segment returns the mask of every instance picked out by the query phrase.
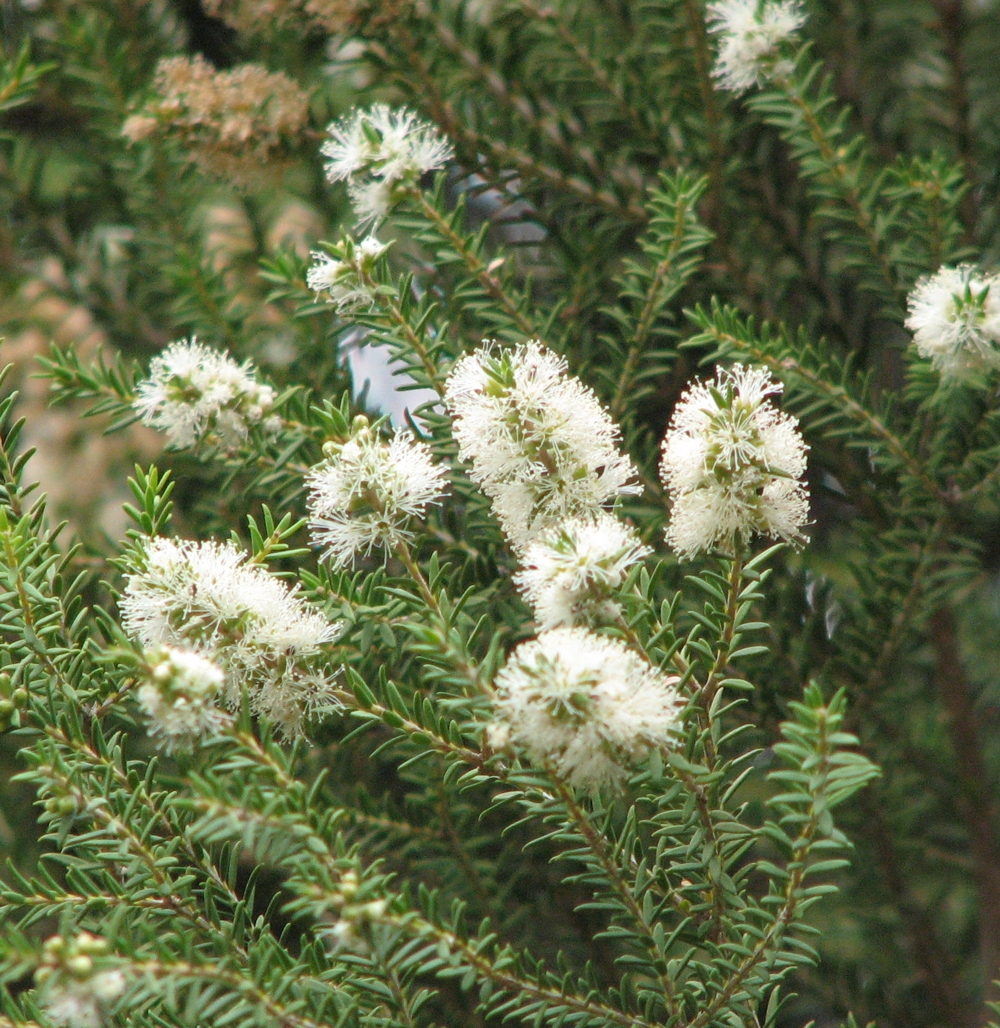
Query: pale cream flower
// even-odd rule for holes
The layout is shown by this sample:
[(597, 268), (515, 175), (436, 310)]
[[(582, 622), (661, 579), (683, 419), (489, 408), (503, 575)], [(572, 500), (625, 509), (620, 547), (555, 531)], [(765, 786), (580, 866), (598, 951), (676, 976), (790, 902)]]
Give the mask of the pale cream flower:
[(515, 550), (522, 550), (542, 534), (577, 515), (595, 515), (618, 496), (640, 492), (633, 463), (619, 451), (619, 430), (592, 390), (567, 373), (566, 361), (535, 340), (508, 350), (490, 342), (459, 360), (448, 379), (446, 398), (461, 459), (471, 462), (471, 477), (491, 499), (500, 523)]
[(695, 382), (677, 404), (663, 444), (661, 475), (671, 497), (671, 513), (666, 539), (683, 560), (718, 546), (728, 549), (747, 544), (754, 533), (799, 544), (805, 541), (802, 531), (808, 519), (808, 491), (801, 479), (805, 472), (807, 447), (798, 430), (796, 418), (777, 410), (767, 397), (783, 389), (766, 370), (735, 365), (731, 370), (719, 370), (714, 382)]
[(715, 0), (707, 5), (707, 18), (710, 30), (717, 36), (718, 51), (713, 73), (722, 88), (737, 93), (743, 93), (755, 86), (760, 86), (778, 74), (787, 74), (792, 68), (791, 60), (781, 58), (782, 45), (794, 40), (807, 19), (799, 0)]
[(315, 250), (311, 253), (314, 263), (307, 271), (307, 286), (319, 295), (324, 295), (340, 313), (373, 307), (376, 297), (375, 291), (376, 285), (372, 278), (375, 264), (388, 247), (389, 243), (382, 243), (373, 235), (357, 242), (347, 236), (329, 253)]
[(158, 97), (125, 121), (121, 134), (136, 143), (160, 131), (179, 139), (189, 159), (210, 174), (226, 179), (239, 188), (268, 185), (273, 179), (286, 150), (297, 144), (308, 122), (309, 96), (291, 79), (281, 73), (271, 73), (261, 65), (247, 64), (223, 72), (216, 69), (198, 54), (192, 58), (181, 56), (161, 60), (157, 67), (153, 85)]
[(268, 429), (267, 417), (275, 399), (272, 387), (257, 382), (252, 365), (249, 361), (240, 366), (228, 355), (205, 346), (193, 338), (172, 343), (165, 351), (151, 361), (149, 377), (138, 384), (134, 404), (143, 422), (165, 433), (169, 445), (176, 448), (190, 447), (210, 434), (216, 435), (223, 446), (232, 448), (246, 439), (251, 426), (258, 424)]
[(125, 993), (127, 982), (122, 970), (112, 966), (107, 942), (87, 932), (81, 932), (74, 938), (66, 939), (58, 935), (50, 937), (44, 945), (42, 962), (35, 973), (35, 981), (40, 993), (40, 1004), (50, 1021), (61, 1028), (99, 1028), (105, 1021), (106, 1010)]
[(377, 25), (392, 21), (409, 6), (409, 0), (203, 0), (206, 13), (221, 18), (239, 31), (270, 36), (276, 26), (288, 26), (301, 30), (305, 26), (316, 27), (338, 37), (364, 24)]
[(216, 663), (195, 651), (160, 645), (145, 654), (149, 665), (148, 679), (137, 690), (136, 697), (139, 707), (147, 718), (149, 735), (163, 739), (167, 752), (190, 747), (200, 739), (218, 732), (230, 719), (215, 703), (225, 683), (225, 674)]
[(577, 788), (589, 793), (618, 788), (627, 780), (628, 772), (654, 749), (670, 746), (677, 738), (684, 701), (676, 689), (677, 678), (664, 675), (620, 641), (601, 637), (583, 628), (555, 628), (517, 647), (495, 679), (494, 711), (496, 720), (488, 734), (492, 747), (513, 746), (523, 749), (535, 764), (548, 765)]
[(439, 501), (444, 494), (447, 468), (434, 462), (429, 447), (405, 431), (397, 432), (390, 442), (384, 442), (363, 418), (358, 418), (352, 437), (343, 444), (327, 444), (328, 460), (312, 469), (307, 479), (310, 492), (308, 502), (313, 542), (324, 549), (324, 555), (336, 567), (347, 566), (360, 554), (368, 555), (377, 545), (389, 550), (413, 539), (412, 522), (423, 517), (428, 506)]
[(542, 629), (614, 621), (622, 612), (613, 595), (623, 583), (631, 568), (652, 551), (639, 540), (637, 533), (611, 514), (600, 512), (570, 519), (554, 528), (525, 549), (521, 568), (514, 577), (515, 583), (533, 609), (535, 618)]
[(325, 167), (328, 179), (332, 182), (347, 180), (350, 197), (360, 223), (376, 223), (386, 216), (401, 194), (399, 188), (415, 185), (424, 173), (444, 167), (454, 154), (451, 144), (433, 127), (405, 108), (393, 109), (384, 104), (377, 104), (366, 110), (357, 110), (328, 127), (329, 138), (320, 150), (329, 159)]
[(921, 278), (910, 293), (908, 300), (909, 315), (905, 324), (914, 334), (914, 341), (920, 356), (930, 360), (944, 378), (981, 382), (987, 373), (1000, 367), (1000, 275), (984, 273), (970, 264), (956, 267), (942, 266), (934, 275)]
[(142, 567), (129, 575), (119, 604), (124, 629), (147, 647), (160, 645), (193, 650), (218, 664), (225, 674), (223, 698), (232, 709), (238, 707), (243, 690), (247, 691), (253, 712), (275, 720), (286, 734), (298, 734), (309, 714), (331, 704), (332, 682), (323, 669), (323, 649), (338, 636), (342, 624), (330, 622), (321, 611), (300, 597), (296, 590), (258, 564), (248, 562), (246, 553), (231, 542), (222, 543), (156, 538), (147, 542)]

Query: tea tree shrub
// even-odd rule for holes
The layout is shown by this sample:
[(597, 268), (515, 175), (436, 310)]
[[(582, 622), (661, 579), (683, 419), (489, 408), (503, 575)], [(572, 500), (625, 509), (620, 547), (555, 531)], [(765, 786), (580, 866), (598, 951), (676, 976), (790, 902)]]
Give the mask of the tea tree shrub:
[(997, 19), (987, 4), (748, 0), (537, 3), (533, 0), (224, 0), (7, 1), (0, 80), (0, 304), (9, 363), (0, 411), (0, 837), (11, 854), (0, 892), (0, 1025), (287, 1026), (572, 1025), (585, 1028), (986, 1025), (1000, 967), (1000, 846), (994, 801), (994, 535), (1000, 521), (995, 147)]

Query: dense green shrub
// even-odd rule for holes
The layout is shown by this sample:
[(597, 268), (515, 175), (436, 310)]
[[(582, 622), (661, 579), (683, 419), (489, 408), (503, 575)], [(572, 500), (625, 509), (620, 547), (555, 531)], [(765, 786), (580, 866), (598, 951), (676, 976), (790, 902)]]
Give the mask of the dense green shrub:
[(997, 278), (998, 17), (987, 2), (728, 0), (399, 0), (5, 1), (0, 79), (0, 317), (7, 355), (0, 468), (0, 841), (13, 858), (0, 880), (0, 1024), (329, 1025), (776, 1026), (865, 1022), (901, 1027), (983, 1025), (1000, 965), (1000, 851), (996, 805), (996, 533), (1000, 525), (1000, 285)]

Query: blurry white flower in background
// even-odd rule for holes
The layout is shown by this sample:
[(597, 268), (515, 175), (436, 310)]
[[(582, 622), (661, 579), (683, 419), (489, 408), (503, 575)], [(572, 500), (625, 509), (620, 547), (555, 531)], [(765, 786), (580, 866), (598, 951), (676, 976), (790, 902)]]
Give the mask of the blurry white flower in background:
[(709, 29), (717, 37), (718, 53), (712, 73), (722, 88), (739, 94), (764, 83), (777, 74), (787, 73), (791, 68), (791, 62), (781, 58), (781, 44), (794, 40), (807, 18), (799, 0), (716, 0), (708, 4), (706, 11)]
[(214, 662), (194, 651), (161, 645), (145, 654), (149, 665), (148, 679), (137, 689), (136, 700), (147, 719), (149, 735), (163, 739), (168, 752), (190, 746), (203, 737), (213, 734), (229, 721), (228, 716), (216, 706), (215, 702), (225, 683), (225, 674)]
[(984, 273), (970, 264), (956, 267), (942, 266), (934, 275), (921, 277), (909, 294), (906, 327), (914, 333), (914, 341), (920, 356), (931, 360), (943, 377), (971, 381), (981, 380), (986, 373), (1000, 366), (1000, 275)]
[(175, 342), (151, 361), (149, 377), (138, 384), (134, 404), (143, 422), (165, 433), (169, 445), (176, 448), (190, 447), (210, 433), (216, 434), (223, 446), (232, 447), (246, 439), (251, 426), (259, 424), (266, 430), (276, 427), (268, 417), (275, 398), (274, 390), (269, 386), (257, 382), (251, 361), (238, 365), (229, 355), (202, 345), (194, 338)]

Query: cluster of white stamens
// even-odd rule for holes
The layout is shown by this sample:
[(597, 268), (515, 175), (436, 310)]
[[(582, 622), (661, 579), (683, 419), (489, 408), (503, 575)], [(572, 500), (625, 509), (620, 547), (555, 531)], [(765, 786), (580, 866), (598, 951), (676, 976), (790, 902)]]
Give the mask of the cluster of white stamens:
[(570, 519), (554, 528), (526, 548), (522, 558), (522, 567), (515, 576), (514, 581), (534, 610), (535, 619), (542, 629), (573, 625), (612, 622), (620, 615), (620, 608), (614, 597), (631, 568), (652, 552), (639, 539), (635, 531), (612, 514), (601, 512)]
[(149, 378), (138, 384), (134, 405), (143, 422), (165, 433), (170, 446), (179, 448), (188, 447), (209, 435), (214, 435), (224, 447), (234, 447), (246, 439), (251, 426), (260, 423), (265, 430), (276, 428), (275, 422), (267, 417), (275, 399), (272, 387), (257, 382), (250, 362), (239, 365), (229, 356), (202, 345), (194, 338), (173, 343), (151, 362)]
[(136, 699), (147, 719), (150, 736), (163, 738), (167, 752), (189, 746), (197, 741), (218, 731), (230, 719), (215, 703), (225, 684), (225, 674), (215, 662), (195, 651), (160, 645), (147, 653), (148, 676), (136, 692)]
[(390, 244), (380, 242), (375, 236), (369, 236), (358, 243), (348, 236), (329, 252), (314, 251), (310, 254), (315, 263), (307, 270), (307, 286), (319, 295), (325, 294), (327, 301), (335, 305), (340, 313), (366, 308), (371, 308), (375, 301), (377, 287), (372, 277), (375, 264)]
[(754, 533), (795, 543), (804, 542), (802, 531), (808, 518), (808, 491), (801, 480), (806, 468), (806, 446), (799, 432), (796, 419), (774, 407), (767, 396), (781, 392), (782, 386), (765, 370), (736, 365), (730, 370), (719, 370), (714, 382), (695, 382), (678, 402), (663, 444), (661, 474), (673, 504), (666, 539), (683, 560), (717, 547), (728, 549), (747, 544)]
[(303, 722), (315, 708), (331, 702), (332, 683), (321, 667), (324, 646), (335, 639), (340, 629), (280, 579), (268, 573), (261, 565), (248, 561), (246, 553), (233, 544), (156, 538), (147, 543), (142, 568), (129, 575), (119, 604), (124, 628), (146, 647), (161, 645), (194, 651), (218, 664), (225, 674), (223, 700), (236, 708), (245, 689), (254, 712), (271, 718), (288, 734), (300, 733)]
[(717, 38), (718, 51), (713, 73), (722, 88), (735, 93), (742, 93), (792, 69), (792, 61), (782, 56), (782, 45), (793, 41), (806, 20), (800, 0), (715, 0), (707, 5), (708, 26)]
[(320, 149), (328, 159), (326, 174), (331, 182), (347, 179), (349, 192), (359, 223), (379, 222), (387, 215), (403, 189), (416, 185), (423, 174), (444, 166), (452, 157), (452, 146), (433, 127), (405, 108), (393, 109), (384, 104), (377, 104), (369, 109), (356, 111), (328, 127), (329, 138)]
[(918, 281), (908, 298), (909, 315), (905, 324), (914, 334), (914, 341), (920, 356), (930, 360), (945, 379), (981, 381), (987, 373), (1000, 367), (1000, 275), (983, 273), (973, 266), (961, 265), (957, 267), (942, 266), (933, 276), (926, 276)]
[(619, 640), (601, 637), (581, 627), (551, 629), (517, 648), (496, 678), (494, 706), (496, 721), (490, 726), (489, 739), (495, 749), (512, 744), (524, 749), (533, 762), (549, 768), (577, 788), (589, 793), (620, 787), (627, 778), (627, 769), (645, 758), (652, 749), (671, 745), (684, 704), (675, 686), (677, 679), (666, 676)]
[(310, 524), (314, 542), (324, 549), (324, 554), (336, 568), (346, 566), (359, 554), (368, 555), (377, 545), (390, 550), (413, 539), (412, 523), (424, 515), (428, 506), (439, 501), (445, 490), (446, 468), (434, 462), (429, 447), (405, 431), (397, 432), (390, 442), (384, 442), (362, 415), (354, 421), (352, 437), (345, 442), (326, 444), (327, 461), (313, 468), (308, 476)]
[(461, 458), (471, 463), (471, 477), (489, 497), (506, 536), (519, 552), (540, 536), (575, 516), (595, 515), (618, 496), (642, 491), (633, 481), (637, 472), (630, 459), (619, 451), (619, 430), (592, 390), (567, 373), (565, 360), (535, 340), (508, 350), (490, 342), (458, 361), (448, 380), (446, 397)]

